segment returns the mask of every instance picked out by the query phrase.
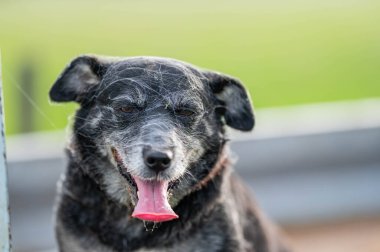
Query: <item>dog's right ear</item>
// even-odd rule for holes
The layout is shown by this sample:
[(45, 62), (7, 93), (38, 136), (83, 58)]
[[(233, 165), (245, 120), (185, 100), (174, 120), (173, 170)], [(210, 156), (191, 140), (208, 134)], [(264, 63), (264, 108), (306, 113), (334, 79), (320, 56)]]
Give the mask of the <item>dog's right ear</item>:
[(111, 61), (101, 58), (94, 56), (79, 56), (73, 60), (65, 69), (58, 78), (52, 87), (49, 93), (51, 100), (57, 102), (67, 102), (72, 101), (81, 102), (86, 93), (93, 87), (99, 84)]
[(245, 131), (249, 131), (253, 129), (255, 121), (252, 104), (250, 99), (249, 94), (240, 81), (232, 77), (222, 74), (216, 72), (208, 71), (204, 71), (203, 74), (207, 79), (212, 91), (222, 107), (224, 108), (223, 114), (226, 124), (231, 127), (238, 130)]

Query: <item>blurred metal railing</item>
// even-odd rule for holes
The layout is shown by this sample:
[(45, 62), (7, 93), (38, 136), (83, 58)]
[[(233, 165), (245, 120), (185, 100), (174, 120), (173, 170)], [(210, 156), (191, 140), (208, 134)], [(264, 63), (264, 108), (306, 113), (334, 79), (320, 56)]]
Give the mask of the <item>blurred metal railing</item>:
[(7, 174), (6, 163), (5, 156), (6, 158), (5, 151), (4, 126), (3, 105), (2, 82), (1, 59), (1, 53), (0, 56), (0, 252), (10, 252), (10, 245), (9, 222), (8, 201)]

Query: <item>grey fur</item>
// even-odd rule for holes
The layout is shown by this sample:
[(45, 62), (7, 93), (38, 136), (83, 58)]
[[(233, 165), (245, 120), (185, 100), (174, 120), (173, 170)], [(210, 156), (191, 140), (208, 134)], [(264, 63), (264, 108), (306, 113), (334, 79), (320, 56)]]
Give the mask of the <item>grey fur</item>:
[[(255, 123), (249, 96), (240, 82), (232, 77), (199, 69), (189, 64), (171, 59), (148, 57), (122, 58), (103, 58), (95, 56), (80, 56), (65, 69), (50, 91), (51, 100), (59, 102), (76, 101), (81, 105), (76, 114), (72, 140), (68, 150), (69, 165), (60, 182), (56, 214), (56, 230), (60, 251), (116, 251), (241, 251), (272, 252), (287, 251), (279, 240), (277, 232), (256, 207), (250, 193), (235, 175), (227, 159), (228, 153), (224, 130), (225, 125), (244, 131), (251, 130)], [(170, 205), (178, 215), (179, 219), (158, 223), (146, 223), (130, 216), (137, 202), (137, 189), (132, 177), (138, 177), (144, 180), (160, 180), (169, 182), (168, 199)], [(145, 165), (142, 156), (144, 148), (160, 151), (170, 151), (172, 158), (168, 168), (157, 173)]]

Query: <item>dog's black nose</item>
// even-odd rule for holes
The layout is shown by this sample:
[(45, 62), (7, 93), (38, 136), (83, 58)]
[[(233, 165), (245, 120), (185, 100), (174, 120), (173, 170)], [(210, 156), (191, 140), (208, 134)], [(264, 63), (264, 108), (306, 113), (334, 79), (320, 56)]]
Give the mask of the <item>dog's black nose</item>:
[(170, 167), (171, 162), (173, 155), (172, 151), (168, 150), (162, 151), (155, 150), (151, 148), (144, 148), (143, 152), (143, 156), (144, 162), (149, 168), (157, 172), (159, 172), (166, 169)]

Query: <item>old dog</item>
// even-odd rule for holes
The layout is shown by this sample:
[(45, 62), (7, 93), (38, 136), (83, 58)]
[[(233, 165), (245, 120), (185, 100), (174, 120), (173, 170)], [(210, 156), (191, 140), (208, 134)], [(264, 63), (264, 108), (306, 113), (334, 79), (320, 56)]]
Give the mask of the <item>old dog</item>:
[(288, 251), (280, 240), (277, 230), (261, 213), (253, 201), (249, 192), (234, 173), (229, 158), (226, 140), (225, 125), (241, 131), (250, 131), (254, 126), (254, 115), (249, 96), (241, 83), (236, 79), (226, 75), (198, 68), (187, 63), (167, 58), (147, 57), (115, 58), (84, 55), (73, 60), (57, 79), (50, 91), (50, 99), (55, 102), (77, 102), (80, 106), (76, 113), (71, 138), (67, 148), (68, 166), (59, 183), (56, 211), (56, 233), (60, 251), (70, 252), (91, 251), (196, 251), (200, 252), (225, 251), (250, 251), (263, 252)]

